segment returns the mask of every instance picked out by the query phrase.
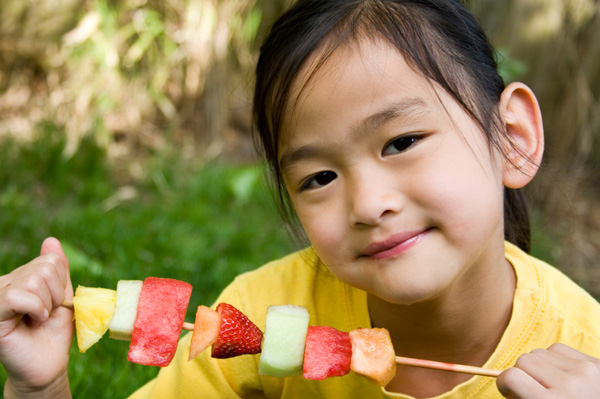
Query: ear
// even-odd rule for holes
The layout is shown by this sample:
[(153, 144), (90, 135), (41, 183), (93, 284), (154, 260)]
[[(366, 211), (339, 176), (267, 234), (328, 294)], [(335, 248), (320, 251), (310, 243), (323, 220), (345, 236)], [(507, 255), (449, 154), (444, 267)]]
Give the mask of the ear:
[(543, 125), (540, 107), (532, 90), (524, 84), (516, 82), (508, 85), (503, 92), (500, 99), (500, 114), (506, 129), (506, 142), (504, 147), (505, 155), (503, 163), (503, 184), (510, 188), (521, 188), (530, 182), (536, 173), (542, 160), (544, 145)]

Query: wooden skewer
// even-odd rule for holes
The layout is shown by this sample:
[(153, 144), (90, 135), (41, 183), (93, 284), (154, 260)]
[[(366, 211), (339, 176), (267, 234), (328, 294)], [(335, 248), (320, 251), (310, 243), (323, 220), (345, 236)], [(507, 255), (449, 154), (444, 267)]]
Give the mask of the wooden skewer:
[(456, 364), (433, 361), (401, 357), (396, 356), (396, 363), (398, 364), (426, 368), (450, 371), (460, 373), (494, 377), (498, 377), (502, 370), (489, 369), (471, 366)]
[[(184, 322), (183, 325), (183, 329), (189, 331), (193, 331), (194, 327), (194, 324), (192, 323)], [(61, 306), (73, 309), (73, 301), (71, 300), (65, 300), (61, 305)]]
[[(497, 377), (502, 372), (501, 370), (487, 369), (478, 367), (440, 362), (402, 357), (396, 356), (396, 363), (398, 364), (426, 368), (450, 371), (461, 373), (493, 377)], [(193, 331), (194, 327), (194, 323), (183, 322), (183, 329), (189, 331)], [(62, 306), (73, 309), (73, 304), (72, 300), (65, 300), (62, 305)]]

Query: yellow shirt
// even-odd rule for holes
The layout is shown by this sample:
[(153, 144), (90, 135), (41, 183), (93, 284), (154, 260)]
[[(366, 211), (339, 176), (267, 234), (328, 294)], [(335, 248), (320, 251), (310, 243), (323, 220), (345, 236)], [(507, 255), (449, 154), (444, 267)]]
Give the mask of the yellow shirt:
[[(502, 369), (512, 366), (520, 355), (536, 348), (546, 348), (553, 343), (561, 342), (596, 357), (600, 357), (600, 304), (556, 269), (526, 254), (507, 242), (505, 247), (506, 257), (516, 271), (517, 283), (511, 320), (498, 346), (484, 367)], [(211, 359), (209, 349), (188, 363), (189, 345), (192, 334), (187, 334), (181, 341), (175, 358), (169, 367), (162, 369), (157, 377), (135, 393), (132, 398), (330, 398), (410, 398), (409, 396), (388, 392), (354, 373), (321, 381), (306, 380), (299, 376), (284, 378), (265, 377), (257, 374), (259, 355), (246, 355), (223, 360)], [(238, 276), (232, 284), (226, 288), (217, 301), (230, 303), (238, 308), (264, 331), (266, 310), (269, 305), (292, 304), (306, 306), (310, 315), (310, 324), (331, 326), (343, 331), (349, 331), (361, 327), (370, 327), (366, 293), (339, 281), (321, 263), (312, 250), (308, 249), (268, 264), (254, 271)], [(498, 392), (493, 378), (475, 376), (436, 399), (481, 398), (503, 398)]]

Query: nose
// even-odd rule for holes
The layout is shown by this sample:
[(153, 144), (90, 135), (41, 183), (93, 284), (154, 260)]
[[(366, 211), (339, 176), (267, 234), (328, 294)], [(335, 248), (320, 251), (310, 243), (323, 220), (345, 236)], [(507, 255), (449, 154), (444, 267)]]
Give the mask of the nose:
[(376, 226), (389, 216), (401, 211), (403, 207), (404, 199), (402, 192), (398, 189), (396, 181), (381, 170), (371, 170), (357, 173), (349, 179), (348, 183), (349, 222), (353, 227)]

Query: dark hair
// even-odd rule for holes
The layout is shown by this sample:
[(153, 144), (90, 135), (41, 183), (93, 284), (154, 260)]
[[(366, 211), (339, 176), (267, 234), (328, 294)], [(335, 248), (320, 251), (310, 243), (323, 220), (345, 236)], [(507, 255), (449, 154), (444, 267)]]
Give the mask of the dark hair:
[[(402, 54), (411, 67), (439, 85), (453, 97), (481, 128), (486, 135), (490, 144), (504, 154), (504, 128), (499, 118), (498, 103), (505, 86), (498, 72), (494, 50), (475, 18), (458, 0), (300, 0), (277, 20), (262, 46), (256, 72), (256, 86), (253, 104), (257, 145), (264, 153), (274, 178), (280, 209), (287, 220), (293, 219), (295, 214), (289, 200), (279, 165), (278, 145), (286, 109), (290, 100), (290, 90), (301, 69), (310, 57), (318, 51), (322, 54), (317, 69), (340, 44), (365, 38), (386, 40)], [(521, 191), (504, 187), (505, 238), (528, 252), (530, 245), (529, 221), (525, 197)]]

